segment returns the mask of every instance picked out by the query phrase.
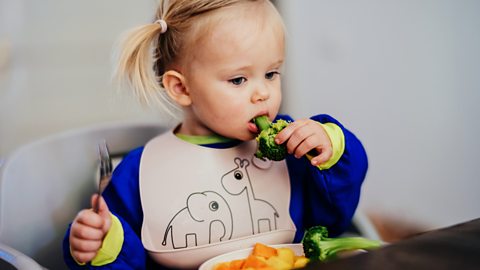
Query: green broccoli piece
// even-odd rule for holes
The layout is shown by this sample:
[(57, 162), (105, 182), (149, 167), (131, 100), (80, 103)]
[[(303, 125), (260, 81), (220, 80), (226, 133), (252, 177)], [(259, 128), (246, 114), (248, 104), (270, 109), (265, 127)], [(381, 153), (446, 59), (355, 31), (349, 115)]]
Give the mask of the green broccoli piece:
[(326, 227), (320, 226), (315, 226), (306, 230), (302, 242), (305, 256), (311, 260), (327, 261), (336, 258), (338, 252), (361, 249), (373, 249), (381, 246), (381, 242), (361, 237), (350, 237), (328, 238), (328, 231)]
[(255, 154), (256, 157), (265, 160), (265, 158), (270, 160), (277, 161), (283, 160), (286, 157), (287, 151), (285, 144), (276, 144), (274, 140), (276, 135), (282, 130), (289, 124), (287, 121), (280, 119), (275, 122), (276, 123), (271, 123), (267, 116), (259, 116), (254, 119), (254, 122), (260, 131), (256, 138), (258, 144), (258, 148)]

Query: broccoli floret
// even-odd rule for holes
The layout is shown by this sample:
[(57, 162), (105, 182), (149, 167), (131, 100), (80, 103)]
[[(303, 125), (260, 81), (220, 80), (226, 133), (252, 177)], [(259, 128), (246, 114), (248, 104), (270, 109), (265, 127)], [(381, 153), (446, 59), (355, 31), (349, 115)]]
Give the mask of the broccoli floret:
[(265, 158), (275, 161), (279, 161), (284, 159), (287, 153), (287, 150), (285, 144), (276, 144), (274, 140), (276, 135), (282, 130), (289, 124), (287, 121), (279, 119), (274, 123), (270, 122), (267, 116), (260, 116), (253, 119), (260, 132), (257, 136), (256, 139), (258, 143), (258, 148), (255, 154), (256, 157), (265, 160)]
[(381, 246), (381, 242), (361, 237), (350, 237), (328, 238), (328, 231), (326, 227), (320, 226), (315, 226), (306, 230), (302, 241), (304, 252), (306, 257), (312, 260), (328, 261), (328, 260), (336, 258), (338, 252), (359, 249), (373, 249)]

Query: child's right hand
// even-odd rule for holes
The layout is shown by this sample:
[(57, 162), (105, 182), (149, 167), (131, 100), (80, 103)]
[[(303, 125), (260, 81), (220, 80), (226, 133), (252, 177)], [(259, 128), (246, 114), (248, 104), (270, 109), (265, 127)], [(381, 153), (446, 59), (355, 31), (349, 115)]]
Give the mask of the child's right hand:
[[(92, 209), (83, 209), (78, 213), (71, 226), (69, 238), (71, 254), (78, 263), (87, 263), (93, 259), (102, 245), (103, 240), (111, 225), (111, 214), (106, 203), (102, 197), (100, 197), (99, 213), (95, 213)], [(91, 199), (92, 207), (98, 198), (98, 194), (94, 194)]]

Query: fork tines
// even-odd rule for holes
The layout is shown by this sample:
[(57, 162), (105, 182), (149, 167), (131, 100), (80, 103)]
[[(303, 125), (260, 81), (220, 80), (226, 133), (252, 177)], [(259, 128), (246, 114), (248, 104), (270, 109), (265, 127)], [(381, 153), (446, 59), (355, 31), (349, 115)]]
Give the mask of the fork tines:
[(109, 152), (108, 147), (105, 140), (98, 144), (100, 163), (100, 177), (101, 179), (111, 174), (113, 168), (112, 163)]

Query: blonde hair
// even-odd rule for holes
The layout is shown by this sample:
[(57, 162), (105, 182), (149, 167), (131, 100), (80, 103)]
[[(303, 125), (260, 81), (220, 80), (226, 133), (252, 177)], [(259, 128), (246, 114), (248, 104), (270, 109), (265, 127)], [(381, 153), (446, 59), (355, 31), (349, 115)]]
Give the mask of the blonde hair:
[(132, 30), (125, 38), (118, 54), (118, 63), (114, 75), (120, 85), (132, 89), (141, 102), (150, 104), (152, 100), (160, 101), (161, 105), (171, 114), (175, 114), (172, 109), (178, 108), (162, 88), (162, 75), (175, 63), (179, 61), (182, 56), (179, 54), (185, 53), (192, 30), (201, 17), (214, 11), (241, 3), (248, 2), (265, 2), (273, 6), (269, 0), (161, 0), (154, 21), (161, 19), (167, 23), (167, 30), (163, 29), (161, 24), (153, 22)]

